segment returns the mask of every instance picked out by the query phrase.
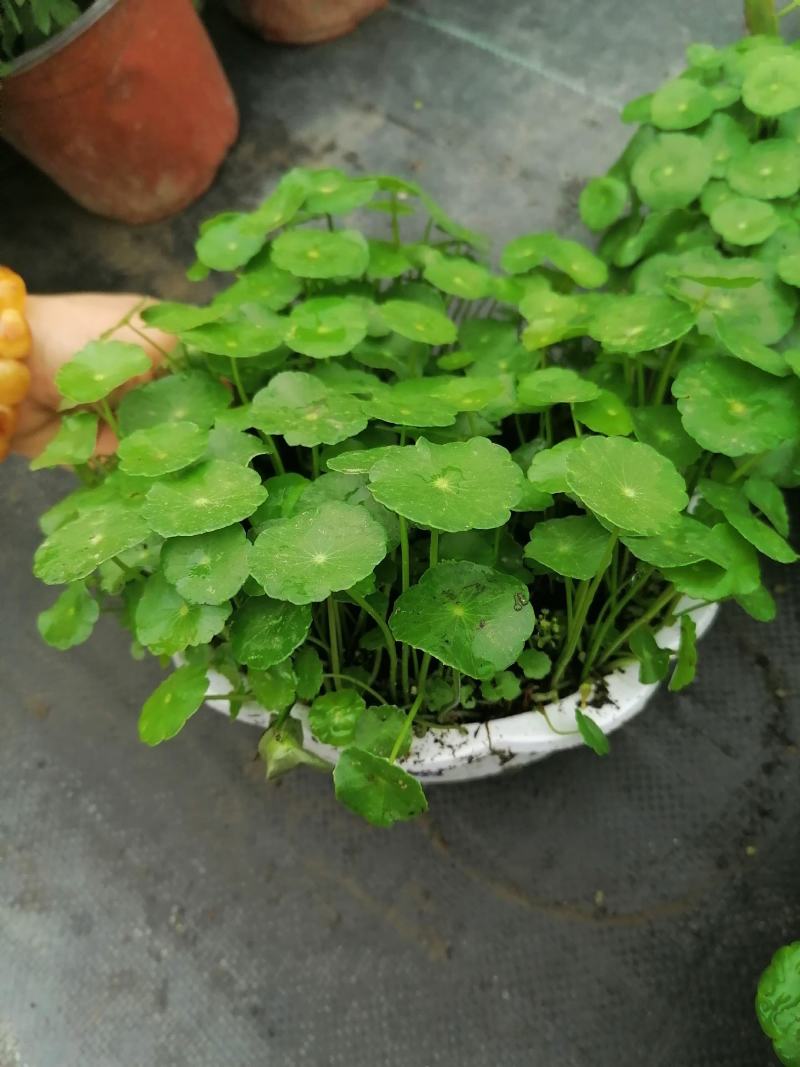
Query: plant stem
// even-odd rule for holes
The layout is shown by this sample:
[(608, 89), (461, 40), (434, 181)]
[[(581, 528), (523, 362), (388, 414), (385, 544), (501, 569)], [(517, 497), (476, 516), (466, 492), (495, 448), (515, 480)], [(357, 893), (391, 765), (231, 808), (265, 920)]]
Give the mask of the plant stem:
[(389, 658), (390, 668), (390, 678), (389, 682), (392, 699), (396, 699), (396, 691), (398, 664), (396, 643), (387, 623), (380, 613), (371, 606), (366, 598), (351, 590), (348, 594), (353, 600), (367, 615), (371, 617), (381, 631)]
[(430, 529), (430, 542), (429, 565), (432, 569), (438, 563), (439, 541), (439, 531), (435, 529)]
[(422, 660), (418, 680), (418, 691), (414, 701), (406, 717), (403, 727), (394, 744), (389, 758), (390, 762), (394, 762), (403, 746), (412, 726), (417, 713), (423, 702), (430, 660), (430, 655), (425, 653)]
[(117, 437), (121, 436), (118, 422), (111, 409), (108, 400), (104, 398), (98, 402), (98, 406), (99, 413), (108, 426)]
[(670, 585), (664, 591), (640, 618), (632, 622), (611, 644), (599, 662), (606, 662), (616, 651), (627, 643), (631, 635), (641, 626), (646, 624), (657, 615), (673, 601), (678, 599), (679, 595), (675, 592), (674, 587)]
[(319, 476), (320, 470), (319, 449), (317, 445), (311, 447), (312, 470), (312, 474), (315, 479)]
[(652, 402), (653, 405), (660, 405), (664, 397), (669, 379), (671, 377), (675, 364), (684, 342), (684, 338), (679, 338), (673, 346), (669, 355), (662, 365), (660, 373), (653, 393)]
[(575, 415), (574, 404), (570, 403), (569, 408), (572, 422), (575, 433), (575, 436), (579, 438), (583, 436), (581, 427), (579, 422)]
[(605, 618), (601, 617), (598, 619), (584, 667), (583, 680), (587, 677), (596, 657), (609, 630), (625, 608), (641, 591), (650, 579), (655, 567), (648, 565), (643, 571), (639, 578), (633, 581), (627, 592), (615, 606), (608, 604), (613, 610), (608, 611)]
[[(400, 543), (401, 553), (401, 592), (406, 592), (410, 585), (410, 557), (407, 521), (403, 516), (399, 516)], [(401, 647), (401, 673), (404, 698), (407, 703), (410, 699), (409, 662), (410, 648), (404, 642)]]
[(762, 459), (762, 453), (757, 453), (749, 456), (739, 467), (737, 467), (728, 480), (729, 483), (732, 483), (743, 477), (746, 474)]
[(377, 699), (380, 705), (385, 704), (384, 697), (369, 685), (357, 677), (344, 673), (339, 673), (329, 672), (323, 674), (323, 678), (333, 679), (334, 681), (343, 680), (359, 687)]
[(130, 329), (158, 352), (166, 362), (172, 372), (177, 372), (179, 368), (168, 351), (155, 342), (152, 338), (129, 321), (126, 324)]
[(146, 298), (136, 302), (126, 314), (116, 323), (100, 334), (100, 339), (104, 340), (110, 337), (119, 330), (130, 324), (130, 320), (148, 303)]
[(597, 574), (589, 583), (583, 581), (575, 603), (572, 626), (568, 632), (567, 639), (558, 660), (553, 674), (552, 687), (557, 690), (559, 684), (578, 646), (589, 609), (599, 585), (610, 563), (618, 537), (618, 534), (611, 534), (609, 541)]
[(245, 405), (249, 402), (249, 398), (243, 386), (237, 360), (231, 357), (229, 360), (231, 367), (233, 381), (241, 403)]
[(341, 668), (339, 651), (337, 607), (332, 593), (327, 599), (327, 608), (331, 661), (333, 669), (332, 675), (335, 679), (340, 677)]

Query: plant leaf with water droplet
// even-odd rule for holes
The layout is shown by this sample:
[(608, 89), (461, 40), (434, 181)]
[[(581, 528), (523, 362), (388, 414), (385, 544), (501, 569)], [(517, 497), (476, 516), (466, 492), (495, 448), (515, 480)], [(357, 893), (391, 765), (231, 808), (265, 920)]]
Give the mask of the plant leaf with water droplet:
[(202, 604), (222, 604), (237, 594), (248, 576), (250, 544), (241, 525), (236, 524), (212, 532), (191, 537), (170, 538), (161, 548), (161, 566), (166, 578), (188, 602)]
[(121, 441), (118, 450), (120, 468), (124, 473), (137, 476), (156, 477), (183, 469), (198, 461), (205, 455), (208, 443), (208, 433), (192, 422), (176, 422), (135, 431)]
[(256, 597), (247, 600), (234, 614), (230, 632), (231, 649), (237, 662), (259, 670), (266, 670), (284, 661), (305, 642), (312, 622), (311, 609), (306, 605), (301, 606), (264, 597)]
[(141, 512), (153, 530), (165, 537), (186, 536), (211, 532), (249, 517), (264, 500), (267, 494), (256, 471), (224, 460), (211, 459), (191, 469), (155, 483), (148, 492)]

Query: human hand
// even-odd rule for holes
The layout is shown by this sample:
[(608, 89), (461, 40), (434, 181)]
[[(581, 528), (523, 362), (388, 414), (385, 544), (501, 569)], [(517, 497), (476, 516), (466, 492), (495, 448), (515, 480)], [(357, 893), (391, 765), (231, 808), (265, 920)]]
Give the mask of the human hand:
[[(132, 309), (144, 305), (144, 298), (133, 294), (79, 293), (28, 297), (25, 311), (33, 338), (32, 350), (27, 363), (31, 376), (30, 388), (19, 409), (11, 450), (32, 458), (39, 454), (57, 431), (61, 417), (59, 410), (62, 400), (55, 385), (56, 372), (90, 341), (94, 340), (125, 318)], [(156, 368), (163, 351), (169, 351), (176, 343), (174, 337), (149, 327), (135, 313), (127, 324), (109, 335), (115, 339), (141, 344)], [(117, 442), (111, 430), (105, 426), (98, 435), (97, 454), (107, 455), (115, 451)], [(141, 377), (130, 384), (141, 383)]]

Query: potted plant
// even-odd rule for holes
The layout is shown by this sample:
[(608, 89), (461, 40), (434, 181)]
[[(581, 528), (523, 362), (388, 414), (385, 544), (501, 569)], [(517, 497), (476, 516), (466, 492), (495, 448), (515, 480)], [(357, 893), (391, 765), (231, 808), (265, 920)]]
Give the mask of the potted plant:
[(766, 1035), (772, 1040), (775, 1053), (784, 1067), (800, 1067), (800, 940), (778, 950), (760, 979), (756, 997), (756, 1008), (759, 1021)]
[(206, 190), (238, 132), (238, 116), (234, 98), (216, 55), (191, 0), (79, 0), (1, 0), (0, 75), (2, 98), (1, 135), (88, 210), (133, 224), (153, 221), (176, 213)]
[[(800, 396), (793, 355), (774, 347), (793, 326), (794, 293), (758, 255), (732, 255), (695, 205), (703, 192), (692, 170), (692, 207), (674, 208), (680, 225), (631, 272), (551, 233), (520, 237), (503, 250), (501, 274), (487, 266), (483, 239), (450, 219), (416, 184), (385, 176), (352, 179), (336, 171), (293, 170), (255, 212), (220, 215), (202, 227), (192, 278), (220, 271), (230, 282), (207, 306), (161, 304), (144, 312), (149, 322), (181, 338), (160, 379), (129, 391), (114, 414), (106, 397), (145, 366), (137, 347), (102, 340), (78, 354), (57, 379), (70, 413), (37, 466), (73, 463), (85, 483), (44, 515), (34, 571), (44, 582), (68, 587), (39, 620), (44, 640), (65, 649), (87, 638), (102, 608), (114, 610), (133, 635), (135, 653), (177, 658), (177, 666), (145, 703), (138, 726), (142, 740), (154, 745), (176, 734), (207, 699), (239, 718), (268, 724), (260, 745), (269, 778), (301, 763), (331, 769), (338, 799), (378, 826), (413, 817), (427, 806), (419, 779), (490, 773), (582, 740), (600, 754), (608, 752), (607, 732), (639, 708), (661, 678), (678, 691), (695, 675), (697, 610), (731, 599), (760, 620), (774, 617), (774, 602), (760, 579), (759, 554), (791, 563), (782, 486), (796, 483)], [(596, 225), (641, 202), (634, 184), (642, 167), (628, 155), (612, 177), (590, 185), (582, 201), (583, 214)], [(387, 219), (387, 238), (367, 237), (341, 218), (361, 208)], [(98, 422), (107, 422), (121, 438), (115, 459), (91, 459)], [(726, 106), (754, 133), (736, 90)], [(601, 247), (612, 261), (621, 242), (612, 228)], [(704, 145), (716, 122), (689, 137)], [(740, 307), (757, 310), (758, 318), (732, 315)]]
[(386, 6), (387, 0), (227, 0), (229, 9), (243, 23), (257, 32), (267, 40), (290, 44), (305, 45), (333, 39), (349, 33), (362, 21), (374, 12)]

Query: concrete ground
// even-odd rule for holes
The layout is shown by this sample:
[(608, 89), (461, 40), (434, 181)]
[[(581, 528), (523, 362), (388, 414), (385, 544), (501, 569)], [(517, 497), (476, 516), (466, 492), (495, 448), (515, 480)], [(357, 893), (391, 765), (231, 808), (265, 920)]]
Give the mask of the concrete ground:
[[(254, 758), (258, 734), (207, 712), (174, 741), (151, 752), (135, 739), (137, 710), (160, 676), (157, 664), (131, 662), (125, 637), (106, 621), (87, 645), (63, 655), (40, 644), (34, 618), (53, 596), (29, 576), (38, 515), (69, 483), (64, 473), (32, 474), (14, 461), (0, 471), (0, 1067), (328, 1067), (450, 1067), (763, 1067), (774, 1062), (751, 1011), (756, 978), (778, 943), (800, 935), (800, 750), (800, 582), (783, 570), (770, 578), (780, 605), (779, 621), (765, 628), (730, 607), (703, 643), (698, 681), (683, 694), (661, 694), (635, 723), (615, 737), (610, 760), (578, 750), (501, 780), (432, 790), (430, 816), (387, 833), (371, 830), (332, 802), (328, 780), (306, 772), (266, 787)], [(14, 264), (36, 289), (139, 289), (178, 299), (193, 293), (183, 276), (198, 220), (215, 211), (253, 205), (290, 164), (320, 164), (414, 175), (461, 220), (502, 240), (530, 228), (577, 230), (575, 206), (581, 181), (609, 164), (628, 135), (615, 116), (620, 103), (680, 68), (683, 47), (692, 40), (730, 41), (740, 30), (737, 0), (643, 0), (634, 6), (614, 0), (397, 0), (348, 38), (314, 50), (264, 46), (213, 9), (208, 21), (242, 106), (242, 136), (210, 194), (178, 220), (135, 230), (89, 217), (9, 151), (0, 151), (0, 260)]]

